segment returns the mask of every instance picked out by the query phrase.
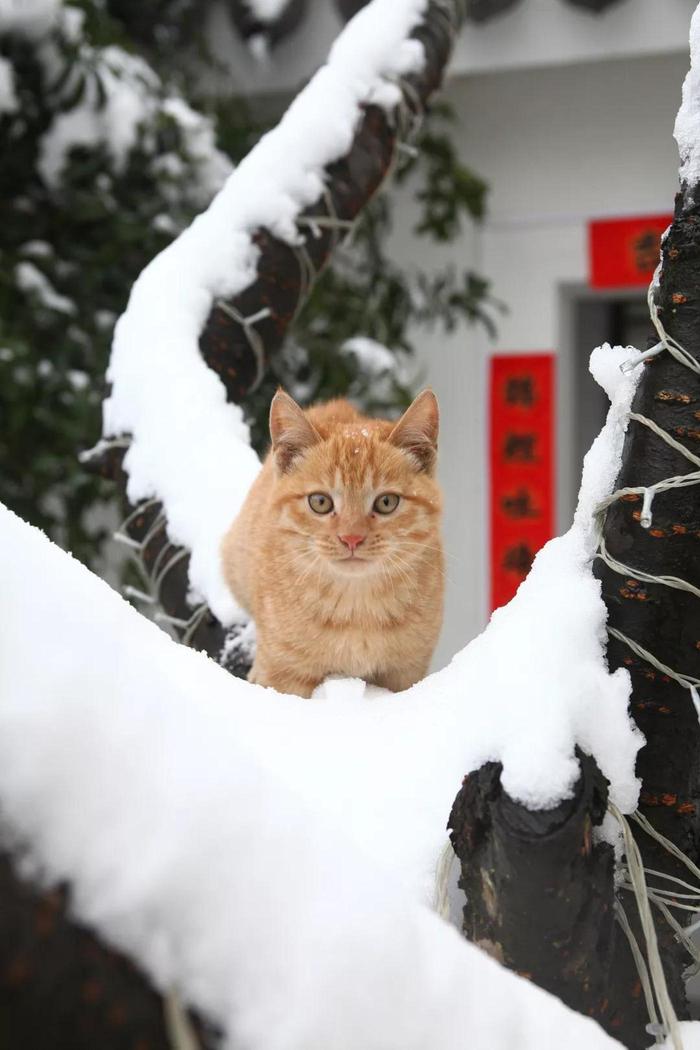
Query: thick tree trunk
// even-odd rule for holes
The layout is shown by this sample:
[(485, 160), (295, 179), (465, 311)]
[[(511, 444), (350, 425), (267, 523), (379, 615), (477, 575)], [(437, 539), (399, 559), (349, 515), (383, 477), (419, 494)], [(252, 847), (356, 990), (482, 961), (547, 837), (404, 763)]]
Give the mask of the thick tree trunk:
[[(584, 765), (577, 799), (551, 813), (531, 813), (503, 796), (494, 767), (487, 766), (468, 778), (456, 802), (451, 821), (468, 901), (465, 911), (466, 934), (495, 943), (506, 964), (526, 973), (572, 1006), (593, 1016), (631, 1047), (646, 1046), (644, 1004), (630, 970), (630, 955), (620, 930), (612, 923), (611, 861), (604, 849), (593, 849), (585, 865), (580, 857), (582, 830), (591, 811), (585, 782), (591, 776)], [(609, 664), (629, 669), (633, 686), (631, 712), (647, 739), (636, 766), (643, 783), (639, 809), (652, 825), (696, 862), (700, 861), (700, 728), (690, 691), (618, 637), (630, 639), (665, 667), (690, 678), (700, 678), (700, 604), (697, 593), (644, 579), (648, 576), (676, 577), (700, 588), (700, 487), (692, 485), (658, 493), (653, 500), (651, 527), (642, 527), (643, 494), (634, 492), (616, 500), (607, 511), (603, 537), (608, 556), (617, 566), (598, 560), (596, 567), (610, 619)], [(700, 207), (689, 205), (690, 195), (678, 195), (674, 222), (663, 244), (663, 265), (655, 299), (665, 331), (695, 357), (700, 357)], [(700, 376), (665, 350), (645, 363), (631, 411), (653, 422), (695, 455), (700, 455)], [(615, 490), (648, 486), (699, 469), (646, 424), (631, 419)], [(656, 924), (670, 995), (680, 1018), (689, 1016), (681, 972), (689, 960), (664, 918)], [(645, 867), (687, 880), (689, 870), (653, 838), (635, 828)], [(635, 901), (629, 896), (623, 902), (635, 928)], [(649, 883), (668, 889), (669, 883), (650, 875)], [(572, 937), (583, 948), (571, 956)], [(535, 851), (522, 847), (525, 841), (538, 844)]]
[[(692, 485), (658, 493), (653, 500), (651, 527), (642, 528), (643, 495), (634, 493), (614, 503), (607, 512), (604, 539), (609, 555), (628, 571), (615, 571), (607, 564), (599, 562), (598, 571), (609, 612), (609, 626), (637, 644), (668, 669), (700, 680), (700, 602), (697, 594), (661, 583), (648, 582), (643, 576), (674, 577), (700, 588), (700, 486)], [(700, 727), (690, 691), (615, 636), (609, 640), (608, 655), (611, 668), (627, 667), (633, 680), (632, 715), (647, 738), (636, 765), (643, 785), (638, 808), (651, 824), (696, 863), (700, 862)], [(663, 327), (693, 357), (700, 358), (700, 208), (687, 206), (687, 198), (678, 195), (674, 220), (662, 248), (663, 266), (655, 298)], [(646, 362), (632, 408), (635, 413), (652, 421), (693, 454), (700, 455), (700, 376), (666, 351)], [(616, 488), (646, 486), (699, 469), (645, 424), (631, 420)], [(636, 832), (645, 867), (687, 880), (688, 869), (652, 837)], [(677, 972), (687, 959), (679, 953), (672, 930), (661, 920), (657, 931), (669, 966)], [(688, 1014), (680, 988), (678, 1009)]]
[[(700, 486), (688, 486), (657, 494), (653, 502), (651, 527), (641, 527), (642, 495), (630, 495), (609, 507), (604, 535), (609, 555), (633, 571), (620, 573), (599, 562), (599, 571), (611, 626), (652, 653), (664, 665), (683, 674), (700, 678), (700, 602), (694, 593), (638, 579), (634, 571), (655, 576), (675, 576), (700, 588)], [(639, 756), (638, 771), (644, 782), (639, 808), (660, 831), (677, 844), (696, 862), (700, 859), (700, 728), (690, 692), (613, 637), (608, 650), (611, 667), (628, 667), (634, 683), (632, 714), (647, 738)], [(660, 318), (669, 335), (696, 357), (700, 356), (700, 208), (685, 210), (679, 194), (675, 219), (663, 245), (663, 269), (655, 296)], [(645, 363), (632, 411), (655, 422), (684, 447), (700, 456), (700, 377), (666, 351)], [(622, 467), (616, 488), (648, 485), (698, 469), (645, 425), (631, 421), (626, 439)], [(639, 844), (655, 855), (653, 867), (663, 860), (655, 844), (642, 840)]]
[(616, 922), (612, 847), (595, 843), (593, 830), (606, 814), (607, 784), (591, 757), (581, 756), (581, 777), (573, 797), (551, 810), (532, 812), (510, 799), (500, 784), (501, 765), (490, 763), (466, 778), (453, 806), (449, 822), (453, 847), (463, 866), (459, 885), (465, 891), (464, 934), (503, 964), (530, 979), (582, 1013), (592, 1017), (627, 1046), (640, 1050), (650, 1044), (645, 1029), (648, 1020), (639, 978), (625, 937)]
[[(124, 957), (101, 944), (90, 931), (69, 919), (66, 892), (64, 888), (40, 891), (19, 880), (9, 855), (0, 851), (0, 1050), (173, 1050), (166, 1027), (163, 1001), (139, 969)], [(216, 1046), (215, 1035), (193, 1020), (201, 1050)]]

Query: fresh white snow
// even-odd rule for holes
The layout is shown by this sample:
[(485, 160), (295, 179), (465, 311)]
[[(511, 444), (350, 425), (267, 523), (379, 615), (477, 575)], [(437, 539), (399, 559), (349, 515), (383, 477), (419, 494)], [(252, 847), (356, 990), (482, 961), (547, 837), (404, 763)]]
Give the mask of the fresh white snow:
[(246, 5), (259, 21), (265, 23), (273, 22), (279, 17), (288, 5), (289, 0), (245, 0)]
[(158, 77), (143, 59), (113, 44), (99, 51), (85, 44), (82, 51), (92, 53), (97, 66), (98, 74), (104, 93), (104, 104), (102, 105), (97, 78), (76, 66), (75, 76), (85, 75), (85, 88), (81, 103), (65, 112), (57, 114), (42, 141), (38, 167), (43, 179), (51, 186), (58, 184), (69, 150), (81, 145), (93, 148), (101, 143), (107, 147), (117, 170), (124, 168), (130, 151), (136, 143), (138, 129), (145, 120), (152, 119), (157, 103)]
[(55, 22), (62, 0), (0, 0), (0, 33), (16, 33), (34, 38), (43, 35)]
[(221, 622), (230, 623), (237, 609), (222, 576), (219, 557), (220, 540), (236, 514), (260, 466), (251, 448), (240, 408), (226, 403), (223, 384), (204, 364), (197, 348), (200, 331), (216, 297), (235, 295), (255, 279), (257, 255), (250, 236), (261, 224), (290, 243), (298, 239), (295, 221), (300, 211), (322, 195), (324, 167), (349, 151), (363, 102), (371, 98), (395, 106), (401, 93), (388, 78), (419, 67), (424, 58), (420, 43), (406, 38), (426, 7), (426, 0), (374, 0), (346, 28), (333, 46), (329, 60), (292, 104), (278, 127), (266, 136), (236, 170), (208, 210), (146, 268), (134, 286), (127, 309), (117, 325), (109, 371), (113, 394), (104, 406), (104, 436), (128, 433), (134, 438), (125, 460), (130, 501), (156, 495), (165, 505), (171, 539), (191, 549), (190, 580), (194, 592), (204, 597)]
[[(0, 799), (5, 827), (30, 850), (22, 870), (71, 883), (73, 913), (140, 962), (163, 990), (173, 988), (226, 1029), (226, 1047), (254, 1050), (509, 1050), (603, 1050), (619, 1046), (590, 1021), (493, 962), (430, 911), (417, 888), (465, 771), (472, 761), (481, 708), (494, 702), (488, 668), (478, 684), (460, 665), (403, 696), (378, 695), (362, 700), (363, 686), (330, 682), (327, 699), (303, 701), (233, 679), (202, 655), (177, 645), (77, 562), (6, 510), (0, 509), (0, 572), (6, 613), (0, 638)], [(515, 692), (509, 696), (509, 715), (532, 698)], [(604, 687), (598, 698), (598, 718), (612, 700)], [(523, 676), (541, 676), (542, 668), (523, 667)], [(586, 638), (580, 655), (585, 674)]]
[(344, 343), (340, 349), (343, 353), (354, 357), (359, 367), (366, 375), (377, 376), (389, 371), (395, 371), (397, 364), (397, 358), (387, 347), (377, 341), (364, 336), (355, 336)]
[(56, 312), (72, 315), (76, 313), (76, 308), (74, 302), (66, 297), (57, 293), (46, 276), (31, 262), (24, 261), (17, 264), (15, 268), (15, 276), (18, 287), (25, 292), (35, 294), (43, 306)]
[(160, 110), (177, 123), (182, 132), (188, 158), (195, 167), (197, 188), (203, 206), (209, 203), (213, 195), (219, 191), (232, 171), (231, 161), (217, 148), (215, 130), (211, 119), (193, 109), (182, 97), (170, 96), (163, 101)]
[[(679, 1023), (680, 1034), (682, 1040), (683, 1050), (700, 1050), (700, 1021), (684, 1021)], [(673, 1041), (670, 1036), (659, 1048), (657, 1044), (651, 1044), (654, 1050), (675, 1050)]]
[[(69, 151), (81, 144), (92, 148), (101, 143), (109, 150), (117, 172), (123, 170), (141, 131), (148, 128), (162, 112), (178, 124), (182, 133), (185, 150), (194, 168), (193, 183), (203, 206), (217, 192), (231, 171), (230, 161), (217, 149), (212, 121), (195, 111), (182, 99), (175, 96), (163, 98), (161, 80), (143, 59), (114, 45), (98, 50), (84, 43), (81, 47), (83, 61), (96, 65), (104, 97), (103, 102), (95, 75), (87, 75), (85, 91), (78, 106), (56, 116), (42, 141), (38, 167), (43, 178), (51, 186), (58, 185)], [(175, 176), (182, 175), (183, 160), (173, 155), (179, 166)]]
[(682, 94), (682, 103), (677, 116), (674, 131), (674, 135), (678, 145), (681, 162), (680, 169), (681, 183), (687, 183), (689, 188), (695, 187), (700, 181), (700, 4), (692, 16), (690, 32), (690, 48), (691, 66), (684, 83)]

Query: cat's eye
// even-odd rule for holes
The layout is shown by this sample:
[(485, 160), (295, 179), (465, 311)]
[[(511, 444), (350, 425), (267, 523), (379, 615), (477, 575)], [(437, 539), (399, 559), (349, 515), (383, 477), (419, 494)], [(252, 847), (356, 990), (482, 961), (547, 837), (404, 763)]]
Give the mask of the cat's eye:
[(399, 506), (400, 498), (397, 494), (391, 493), (386, 493), (381, 495), (374, 501), (373, 508), (377, 513), (385, 515), (392, 513)]
[(311, 509), (318, 514), (329, 514), (333, 509), (333, 502), (330, 496), (324, 493), (314, 493), (308, 496), (308, 502)]

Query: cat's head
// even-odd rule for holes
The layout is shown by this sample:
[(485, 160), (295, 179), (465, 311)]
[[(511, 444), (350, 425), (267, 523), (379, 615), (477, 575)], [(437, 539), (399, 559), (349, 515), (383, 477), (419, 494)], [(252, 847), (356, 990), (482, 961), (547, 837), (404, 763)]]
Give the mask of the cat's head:
[(304, 410), (287, 394), (279, 390), (271, 405), (270, 424), (275, 474), (274, 506), (283, 541), (289, 543), (302, 559), (312, 560), (319, 572), (329, 571), (350, 578), (368, 578), (375, 572), (405, 573), (418, 561), (431, 561), (439, 543), (441, 494), (435, 478), (439, 416), (437, 398), (429, 389), (419, 395), (397, 423), (364, 419), (344, 400)]

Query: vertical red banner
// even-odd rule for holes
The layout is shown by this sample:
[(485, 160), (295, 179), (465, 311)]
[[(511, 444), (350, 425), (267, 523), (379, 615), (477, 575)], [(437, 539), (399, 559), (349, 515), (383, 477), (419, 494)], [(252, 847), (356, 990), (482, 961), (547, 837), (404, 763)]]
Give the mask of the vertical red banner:
[(508, 603), (527, 574), (537, 551), (554, 533), (554, 358), (552, 354), (494, 356), (491, 360), (490, 389), (490, 463), (491, 485), (490, 511), (491, 565), (491, 609)]

